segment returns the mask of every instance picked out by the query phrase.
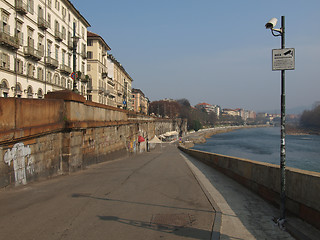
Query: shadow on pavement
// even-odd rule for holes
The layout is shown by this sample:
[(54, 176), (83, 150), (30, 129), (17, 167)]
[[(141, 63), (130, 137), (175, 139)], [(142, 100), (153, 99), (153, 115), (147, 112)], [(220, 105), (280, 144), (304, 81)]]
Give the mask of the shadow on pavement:
[(148, 206), (162, 207), (167, 208), (183, 210), (190, 210), (194, 211), (211, 213), (215, 213), (213, 210), (211, 211), (199, 209), (185, 208), (168, 206), (164, 205), (147, 203), (143, 202), (138, 202), (128, 201), (124, 200), (107, 198), (103, 198), (92, 196), (90, 195), (92, 194), (87, 194), (75, 193), (71, 195), (74, 198), (81, 198), (79, 197), (85, 198), (89, 198), (93, 199), (106, 201), (113, 202), (117, 202), (124, 203), (141, 205)]
[(211, 232), (205, 230), (193, 228), (189, 226), (179, 226), (163, 224), (158, 224), (147, 222), (129, 219), (119, 218), (115, 216), (98, 216), (100, 220), (107, 221), (112, 221), (127, 225), (134, 226), (140, 228), (149, 229), (155, 231), (172, 234), (179, 236), (191, 238), (196, 239), (207, 239), (211, 236)]

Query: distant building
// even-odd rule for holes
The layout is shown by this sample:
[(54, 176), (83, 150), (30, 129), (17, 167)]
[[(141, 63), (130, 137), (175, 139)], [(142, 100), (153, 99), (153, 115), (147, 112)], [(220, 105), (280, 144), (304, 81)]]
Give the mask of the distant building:
[(149, 100), (140, 89), (136, 89), (132, 88), (132, 92), (133, 108), (134, 111), (137, 112), (145, 114), (148, 114)]
[(115, 85), (113, 79), (109, 78), (108, 76), (107, 55), (107, 51), (112, 50), (100, 35), (88, 31), (87, 36), (87, 44), (88, 48), (87, 55), (87, 72), (89, 77), (88, 90), (88, 100), (111, 106), (116, 106), (115, 100), (116, 96), (114, 88)]
[(114, 87), (116, 96), (115, 99), (115, 103), (116, 107), (124, 109), (133, 110), (132, 101), (131, 96), (132, 98), (132, 84), (133, 80), (130, 76), (126, 71), (120, 62), (116, 60), (114, 56), (110, 54), (107, 58), (108, 60), (108, 77), (114, 81), (115, 85)]
[(224, 115), (235, 116), (240, 116), (240, 114), (239, 110), (235, 109), (223, 109), (222, 111)]
[(213, 112), (219, 117), (221, 112), (221, 108), (217, 105), (213, 105), (206, 103), (200, 103), (195, 106), (196, 109), (203, 110), (203, 109), (208, 113)]

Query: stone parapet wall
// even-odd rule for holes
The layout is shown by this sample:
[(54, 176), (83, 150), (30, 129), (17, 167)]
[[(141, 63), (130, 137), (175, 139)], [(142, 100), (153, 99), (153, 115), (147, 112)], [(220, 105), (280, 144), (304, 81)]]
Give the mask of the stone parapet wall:
[(30, 182), (80, 170), (89, 165), (109, 160), (114, 157), (131, 153), (138, 153), (146, 149), (146, 142), (138, 143), (138, 136), (151, 140), (155, 136), (170, 131), (176, 131), (182, 128), (186, 133), (186, 123), (179, 119), (159, 119), (148, 116), (136, 115), (132, 112), (86, 101), (79, 95), (66, 91), (61, 91), (56, 94), (51, 93), (50, 98), (42, 99), (31, 99), (1, 98), (0, 105), (0, 188), (13, 185), (26, 184)]
[[(255, 192), (268, 201), (279, 206), (280, 202), (280, 170), (278, 165), (270, 164), (233, 157), (184, 148), (180, 146), (180, 149), (189, 155), (213, 167)], [(287, 167), (286, 170), (286, 206), (287, 210), (303, 219), (316, 227), (320, 230), (320, 173), (308, 171)]]

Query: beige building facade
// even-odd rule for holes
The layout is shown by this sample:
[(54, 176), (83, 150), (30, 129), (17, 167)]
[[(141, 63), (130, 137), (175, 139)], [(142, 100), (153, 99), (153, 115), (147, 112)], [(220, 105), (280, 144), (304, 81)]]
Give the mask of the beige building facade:
[(121, 64), (121, 63), (117, 61), (113, 55), (108, 55), (108, 68), (109, 70), (108, 75), (110, 79), (112, 79), (115, 85), (114, 87), (115, 95), (115, 106), (122, 109), (133, 110), (132, 97), (132, 84), (133, 80)]
[(133, 109), (133, 111), (145, 114), (147, 115), (148, 113), (149, 101), (148, 99), (140, 89), (134, 89), (133, 87), (132, 91)]
[(108, 77), (107, 51), (112, 50), (100, 35), (88, 31), (87, 38), (87, 47), (88, 45), (87, 54), (87, 72), (89, 77), (88, 92), (88, 100), (112, 106), (116, 106), (115, 100), (116, 96), (114, 89), (115, 85), (112, 79)]
[[(46, 92), (67, 89), (73, 89), (73, 81), (70, 74), (73, 72), (74, 60), (73, 53), (74, 43), (76, 43), (75, 60), (76, 66), (75, 70), (79, 73), (79, 81), (76, 81), (76, 87), (82, 95), (86, 96), (87, 79), (86, 76), (87, 63), (86, 59), (87, 55), (86, 51), (87, 47), (87, 29), (90, 25), (69, 0), (4, 0), (0, 2), (1, 17), (0, 32), (0, 57), (1, 61), (0, 66), (0, 97), (42, 98)], [(73, 39), (74, 31), (76, 37)]]

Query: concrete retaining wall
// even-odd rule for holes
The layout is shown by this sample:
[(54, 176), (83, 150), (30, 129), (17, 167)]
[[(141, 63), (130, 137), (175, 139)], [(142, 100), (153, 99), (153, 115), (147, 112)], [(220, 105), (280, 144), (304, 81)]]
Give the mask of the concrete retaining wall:
[[(279, 166), (272, 164), (265, 163), (232, 157), (179, 147), (183, 151), (197, 159), (218, 170), (255, 192), (268, 201), (278, 206), (280, 203), (280, 171)], [(320, 173), (301, 170), (288, 167), (286, 169), (286, 209), (318, 228), (320, 230)]]
[(0, 98), (0, 188), (12, 185), (26, 184), (36, 180), (64, 174), (82, 169), (89, 165), (132, 153), (137, 153), (146, 149), (146, 142), (138, 143), (138, 136), (151, 139), (155, 136), (170, 131), (179, 131), (181, 127), (186, 133), (186, 123), (178, 119), (159, 119), (147, 116), (143, 116), (124, 110), (86, 101), (82, 96), (69, 91), (61, 91), (56, 93), (50, 93), (46, 99), (32, 99)]

